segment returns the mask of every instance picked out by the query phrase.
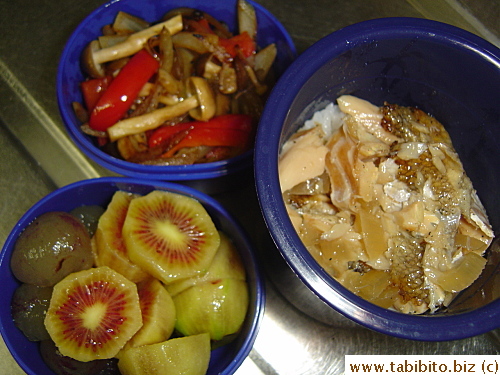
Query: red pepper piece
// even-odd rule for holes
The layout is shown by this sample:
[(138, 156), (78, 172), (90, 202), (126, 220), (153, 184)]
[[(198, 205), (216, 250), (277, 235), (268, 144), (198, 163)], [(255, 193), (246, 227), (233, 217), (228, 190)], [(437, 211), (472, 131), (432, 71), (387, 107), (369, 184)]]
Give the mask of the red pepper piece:
[(237, 147), (243, 149), (249, 148), (252, 140), (253, 129), (251, 116), (236, 114), (229, 114), (216, 117), (206, 122), (196, 121), (191, 123), (191, 129), (187, 135), (177, 144), (165, 153), (162, 157), (171, 157), (180, 149), (186, 147), (209, 146), (216, 146)]
[(130, 107), (144, 85), (159, 68), (159, 62), (145, 50), (141, 50), (131, 58), (109, 85), (107, 89), (100, 98), (91, 113), (89, 123), (90, 127), (97, 130), (104, 131), (121, 119)]
[(217, 116), (206, 122), (198, 121), (194, 122), (196, 127), (210, 128), (215, 129), (229, 128), (249, 132), (253, 132), (253, 121), (251, 116), (242, 114), (226, 114)]
[(190, 122), (185, 123), (181, 123), (171, 126), (164, 126), (157, 129), (152, 133), (148, 140), (148, 144), (150, 148), (157, 147), (166, 142), (173, 136), (181, 132), (186, 131), (192, 126)]
[(105, 77), (101, 78), (90, 79), (82, 82), (80, 85), (82, 93), (86, 108), (89, 113), (93, 110), (98, 101), (104, 92), (109, 86), (112, 79), (109, 75)]
[(217, 130), (223, 128), (230, 128), (248, 132), (253, 132), (252, 120), (251, 116), (238, 114), (227, 114), (218, 116), (206, 122), (198, 121), (194, 121), (185, 123), (181, 123), (171, 126), (164, 126), (157, 129), (149, 136), (148, 143), (149, 147), (152, 148), (158, 146), (167, 141), (175, 134), (189, 130), (189, 128), (200, 127)]
[(256, 48), (254, 40), (250, 36), (245, 30), (243, 33), (234, 36), (228, 39), (220, 38), (219, 43), (233, 58), (238, 54), (238, 49), (241, 51), (245, 58), (247, 58), (252, 55), (256, 52)]

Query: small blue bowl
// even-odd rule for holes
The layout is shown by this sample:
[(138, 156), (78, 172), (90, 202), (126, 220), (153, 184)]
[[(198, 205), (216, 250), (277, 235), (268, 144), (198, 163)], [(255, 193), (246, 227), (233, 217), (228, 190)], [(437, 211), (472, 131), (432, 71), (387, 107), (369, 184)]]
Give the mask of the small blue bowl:
[(30, 342), (14, 324), (11, 315), (10, 304), (15, 290), (19, 285), (10, 268), (10, 259), (16, 240), (25, 227), (37, 217), (49, 211), (69, 211), (82, 205), (99, 205), (106, 207), (116, 190), (122, 190), (143, 195), (157, 189), (185, 195), (196, 199), (202, 203), (214, 221), (216, 227), (226, 233), (233, 241), (241, 256), (246, 269), (250, 293), (249, 309), (243, 327), (235, 340), (213, 351), (207, 374), (233, 374), (248, 355), (256, 338), (264, 312), (265, 302), (265, 285), (257, 264), (254, 250), (248, 236), (237, 221), (214, 199), (189, 187), (170, 182), (143, 182), (133, 178), (105, 177), (77, 182), (54, 191), (42, 199), (23, 215), (8, 237), (0, 255), (0, 302), (0, 332), (10, 352), (21, 368), (29, 375), (55, 375), (43, 361), (38, 349), (38, 343)]
[[(85, 78), (80, 65), (81, 54), (88, 43), (102, 34), (102, 26), (112, 23), (119, 10), (142, 18), (150, 22), (158, 22), (169, 10), (179, 7), (188, 7), (205, 11), (217, 19), (226, 23), (231, 30), (236, 30), (236, 0), (223, 0), (212, 2), (197, 0), (113, 0), (99, 7), (83, 20), (72, 34), (66, 44), (59, 62), (56, 87), (59, 110), (66, 128), (72, 140), (89, 158), (113, 172), (126, 176), (154, 180), (179, 181), (215, 179), (234, 174), (246, 170), (251, 171), (253, 151), (228, 160), (204, 164), (175, 166), (158, 166), (142, 165), (122, 160), (109, 155), (97, 147), (94, 139), (80, 131), (80, 122), (75, 115), (72, 106), (73, 101), (83, 103), (79, 85)], [(275, 17), (259, 4), (249, 1), (255, 7), (258, 23), (258, 45), (263, 47), (275, 42), (278, 52), (274, 68), (277, 76), (281, 75), (297, 55), (291, 38), (285, 29)]]
[[(500, 198), (497, 192), (500, 181), (500, 50), (479, 37), (450, 25), (422, 19), (404, 18), (388, 18), (367, 21), (346, 27), (327, 36), (309, 48), (288, 68), (270, 95), (258, 129), (255, 158), (255, 175), (258, 197), (264, 217), (272, 238), (285, 260), (301, 281), (327, 305), (364, 326), (386, 334), (409, 339), (435, 341), (462, 339), (489, 331), (500, 326), (500, 303), (498, 290), (500, 249)], [(290, 222), (281, 194), (278, 173), (278, 155), (283, 144), (316, 111), (343, 94), (355, 95), (380, 106), (384, 101), (406, 106), (415, 106), (433, 115), (444, 124), (451, 136), (455, 147), (488, 213), (497, 238), (489, 251), (487, 269), (481, 278), (457, 298), (447, 311), (430, 316), (412, 316), (377, 307), (347, 290), (323, 270), (305, 248)]]

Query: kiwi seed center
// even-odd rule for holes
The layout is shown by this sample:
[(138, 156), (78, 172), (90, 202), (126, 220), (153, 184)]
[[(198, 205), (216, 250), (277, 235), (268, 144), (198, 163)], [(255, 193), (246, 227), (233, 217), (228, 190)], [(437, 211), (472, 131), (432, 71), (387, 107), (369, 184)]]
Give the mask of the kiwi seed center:
[(159, 235), (159, 238), (163, 238), (173, 243), (178, 244), (186, 244), (186, 235), (180, 230), (178, 226), (170, 221), (158, 221), (156, 224), (156, 231)]
[(97, 328), (101, 325), (103, 320), (106, 315), (107, 306), (103, 303), (96, 303), (91, 306), (86, 307), (84, 311), (81, 313), (82, 325), (89, 330), (93, 330)]

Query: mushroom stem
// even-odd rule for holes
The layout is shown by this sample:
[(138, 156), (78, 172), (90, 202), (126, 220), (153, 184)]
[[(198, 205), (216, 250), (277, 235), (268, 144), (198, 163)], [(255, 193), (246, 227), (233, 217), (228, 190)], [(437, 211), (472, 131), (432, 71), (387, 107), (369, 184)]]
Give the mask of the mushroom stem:
[(94, 59), (95, 63), (100, 64), (110, 61), (129, 56), (137, 52), (143, 48), (147, 40), (153, 36), (158, 35), (165, 26), (172, 35), (182, 30), (183, 27), (182, 16), (178, 15), (166, 21), (154, 25), (146, 29), (142, 30), (130, 35), (126, 40), (115, 45), (98, 50), (94, 52)]
[(119, 121), (106, 130), (111, 141), (115, 141), (123, 137), (154, 129), (158, 127), (168, 120), (186, 113), (199, 105), (198, 97), (192, 96), (174, 105), (164, 107), (142, 115), (129, 118)]
[(189, 78), (187, 86), (188, 93), (192, 96), (196, 97), (199, 105), (189, 111), (189, 115), (195, 119), (201, 121), (206, 121), (213, 117), (215, 113), (216, 109), (215, 99), (212, 91), (208, 83), (205, 79), (201, 77), (196, 77), (194, 76)]
[(108, 135), (111, 141), (115, 141), (123, 137), (154, 129), (158, 127), (168, 120), (189, 112), (190, 116), (201, 121), (206, 121), (213, 117), (216, 109), (215, 100), (211, 89), (207, 81), (200, 77), (189, 77), (187, 84), (189, 97), (173, 105), (160, 108), (142, 115), (130, 117), (119, 121), (107, 129)]

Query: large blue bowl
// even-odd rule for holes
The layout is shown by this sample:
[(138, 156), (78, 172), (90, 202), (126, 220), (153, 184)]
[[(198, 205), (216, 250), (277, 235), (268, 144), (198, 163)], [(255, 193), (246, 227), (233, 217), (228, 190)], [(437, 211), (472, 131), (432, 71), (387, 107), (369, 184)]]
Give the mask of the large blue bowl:
[(165, 190), (195, 198), (202, 203), (214, 221), (216, 227), (226, 233), (233, 241), (241, 256), (246, 269), (250, 293), (249, 309), (243, 327), (234, 341), (213, 351), (207, 374), (233, 374), (248, 355), (256, 338), (261, 320), (263, 316), (265, 303), (265, 286), (257, 264), (252, 245), (246, 233), (234, 218), (214, 199), (189, 187), (167, 182), (143, 182), (132, 178), (106, 177), (78, 182), (59, 189), (44, 197), (22, 216), (8, 237), (0, 255), (0, 286), (0, 332), (10, 352), (21, 368), (29, 375), (55, 375), (42, 360), (38, 348), (38, 343), (30, 342), (14, 324), (11, 315), (10, 304), (13, 294), (19, 283), (14, 276), (10, 267), (10, 259), (16, 240), (25, 227), (37, 217), (46, 212), (59, 210), (68, 212), (81, 205), (100, 205), (104, 207), (109, 203), (113, 194), (118, 190), (122, 190), (143, 195), (155, 189)]
[[(220, 0), (212, 2), (199, 0), (113, 0), (99, 7), (81, 22), (68, 39), (59, 62), (57, 77), (57, 97), (60, 113), (66, 128), (71, 138), (89, 158), (113, 172), (126, 176), (156, 180), (179, 181), (220, 179), (225, 182), (224, 176), (235, 174), (242, 171), (251, 170), (253, 150), (229, 160), (204, 164), (176, 166), (158, 166), (142, 165), (125, 161), (111, 156), (98, 148), (93, 138), (84, 134), (80, 129), (80, 123), (74, 113), (72, 103), (82, 101), (79, 83), (85, 79), (80, 63), (81, 54), (89, 42), (101, 35), (103, 26), (112, 23), (117, 13), (123, 11), (142, 18), (150, 22), (158, 22), (169, 10), (179, 7), (189, 7), (205, 11), (219, 20), (225, 22), (232, 31), (236, 31), (236, 0)], [(274, 69), (277, 76), (283, 73), (296, 56), (296, 50), (291, 38), (283, 26), (275, 17), (259, 4), (249, 1), (255, 7), (258, 24), (258, 45), (262, 47), (275, 42), (279, 51)]]
[(327, 36), (309, 48), (294, 62), (280, 79), (270, 96), (258, 130), (255, 157), (255, 174), (258, 197), (264, 217), (272, 238), (285, 260), (301, 281), (327, 305), (355, 321), (374, 330), (402, 338), (437, 341), (459, 339), (483, 333), (500, 326), (500, 305), (498, 285), (499, 281), (499, 240), (490, 248), (488, 270), (481, 279), (464, 293), (448, 311), (431, 316), (411, 316), (378, 307), (354, 295), (326, 273), (316, 262), (299, 239), (289, 219), (281, 194), (278, 173), (278, 155), (283, 144), (313, 113), (343, 94), (352, 94), (381, 106), (385, 101), (406, 106), (415, 106), (433, 115), (444, 124), (450, 134), (466, 170), (488, 212), (496, 235), (500, 235), (500, 128), (500, 50), (479, 37), (452, 26), (428, 20), (407, 18), (389, 18), (372, 20), (349, 26)]

